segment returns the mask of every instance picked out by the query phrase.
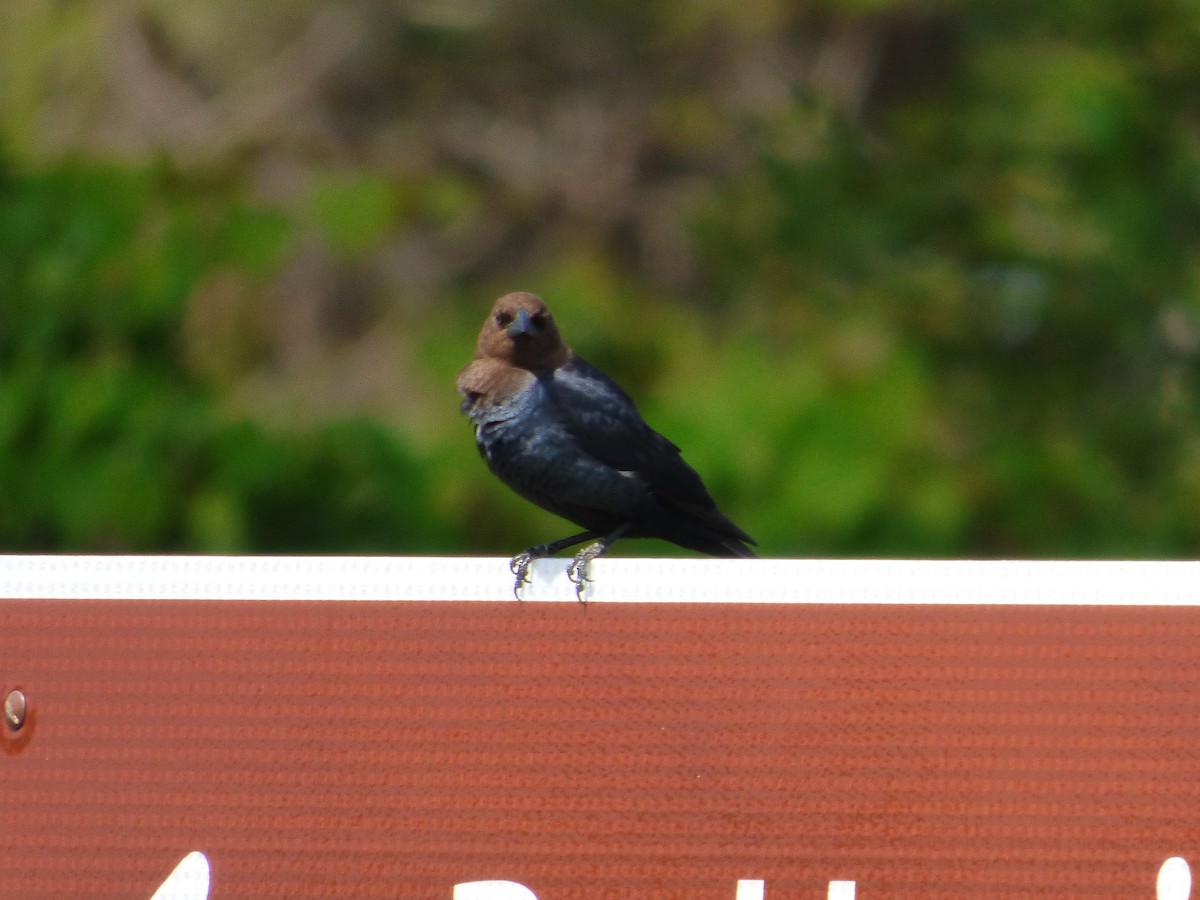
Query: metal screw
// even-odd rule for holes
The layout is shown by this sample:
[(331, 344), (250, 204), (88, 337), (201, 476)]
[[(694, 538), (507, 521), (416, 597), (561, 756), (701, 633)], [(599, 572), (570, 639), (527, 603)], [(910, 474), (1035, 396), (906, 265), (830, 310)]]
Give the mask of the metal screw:
[(21, 729), (25, 722), (27, 713), (27, 698), (21, 690), (12, 690), (5, 700), (3, 710), (4, 720), (10, 730), (15, 732)]

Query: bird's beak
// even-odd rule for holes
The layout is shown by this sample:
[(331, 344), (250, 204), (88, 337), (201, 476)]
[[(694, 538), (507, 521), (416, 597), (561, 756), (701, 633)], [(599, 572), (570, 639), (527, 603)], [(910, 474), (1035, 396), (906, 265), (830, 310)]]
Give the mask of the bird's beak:
[(510, 338), (516, 339), (520, 337), (531, 335), (535, 329), (534, 323), (526, 310), (518, 310), (513, 320), (509, 325), (507, 329), (507, 333)]

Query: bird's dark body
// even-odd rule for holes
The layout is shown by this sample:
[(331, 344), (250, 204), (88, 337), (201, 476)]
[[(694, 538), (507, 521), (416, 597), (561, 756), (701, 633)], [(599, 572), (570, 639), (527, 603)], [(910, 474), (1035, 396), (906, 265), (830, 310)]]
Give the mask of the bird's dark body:
[(720, 512), (696, 472), (681, 458), (678, 447), (646, 425), (630, 398), (601, 371), (577, 356), (561, 367), (531, 374), (527, 385), (512, 397), (494, 405), (477, 405), (467, 410), (476, 428), (476, 442), (491, 471), (512, 489), (530, 501), (585, 528), (605, 534), (627, 524), (626, 537), (659, 537), (684, 547), (715, 556), (753, 556), (743, 542), (750, 538)]

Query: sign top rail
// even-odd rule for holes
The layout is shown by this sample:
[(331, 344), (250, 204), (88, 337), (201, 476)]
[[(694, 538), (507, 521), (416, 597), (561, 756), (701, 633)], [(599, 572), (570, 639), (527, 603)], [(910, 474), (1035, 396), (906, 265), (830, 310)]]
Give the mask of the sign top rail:
[[(688, 602), (711, 603), (1088, 605), (1200, 605), (1200, 561), (1103, 561), (812, 559), (718, 560), (710, 559), (604, 558), (593, 563), (588, 602)], [(490, 557), (47, 555), (0, 555), (0, 599), (475, 601), (513, 601), (513, 578), (507, 559)], [(536, 560), (522, 600), (576, 602), (575, 587), (565, 576), (566, 559)]]

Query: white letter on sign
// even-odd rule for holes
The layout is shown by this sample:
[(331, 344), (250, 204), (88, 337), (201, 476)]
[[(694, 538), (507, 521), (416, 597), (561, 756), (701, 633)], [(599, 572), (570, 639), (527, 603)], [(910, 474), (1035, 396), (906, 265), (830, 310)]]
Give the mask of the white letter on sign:
[(210, 867), (207, 858), (200, 851), (193, 851), (185, 856), (169, 876), (152, 896), (149, 900), (205, 900), (209, 897), (210, 877)]
[(765, 884), (764, 880), (752, 880), (742, 879), (737, 882), (735, 900), (764, 900)]
[(1191, 892), (1191, 876), (1189, 867), (1186, 861), (1180, 857), (1171, 857), (1166, 860), (1161, 867), (1157, 880), (1157, 900), (1188, 900)]
[(454, 900), (537, 900), (536, 896), (529, 888), (514, 882), (498, 880), (499, 881), (481, 881), (458, 884), (454, 886), (453, 896)]
[(829, 885), (827, 898), (830, 900), (855, 900), (856, 894), (856, 882), (852, 881), (831, 881)]

